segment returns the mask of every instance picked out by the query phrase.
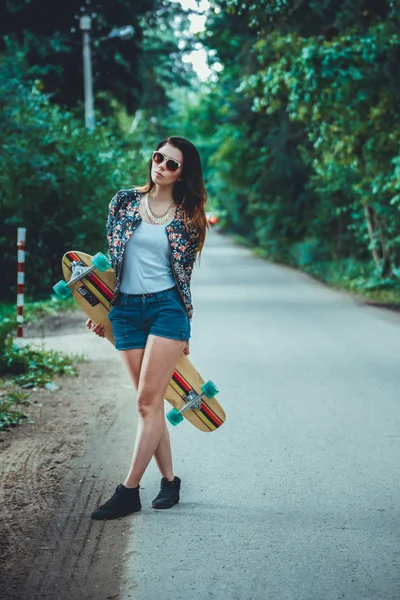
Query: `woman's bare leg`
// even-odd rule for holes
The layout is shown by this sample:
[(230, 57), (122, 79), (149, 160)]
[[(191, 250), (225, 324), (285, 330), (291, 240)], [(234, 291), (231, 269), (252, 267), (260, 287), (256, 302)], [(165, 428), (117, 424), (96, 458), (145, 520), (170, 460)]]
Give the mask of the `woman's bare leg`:
[[(172, 480), (174, 476), (173, 470), (170, 438), (166, 422), (164, 418), (164, 424), (162, 436), (154, 454), (155, 459), (162, 477), (166, 477), (168, 480)], [(121, 353), (130, 373), (136, 390), (138, 389), (140, 374), (144, 352), (144, 348), (142, 349), (134, 349), (126, 351), (121, 351)]]
[(124, 361), (127, 366), (132, 379), (136, 390), (138, 389), (140, 374), (145, 348), (141, 348), (139, 349), (135, 349), (120, 351), (120, 355), (121, 354)]
[(155, 459), (159, 470), (162, 477), (166, 477), (171, 482), (174, 478), (174, 474), (173, 469), (171, 448), (169, 432), (167, 426), (166, 421), (164, 417), (163, 430), (162, 436), (154, 454)]
[[(156, 452), (163, 469), (172, 469), (172, 462), (170, 458), (170, 449), (168, 432), (166, 428), (164, 412), (164, 395), (177, 363), (187, 343), (151, 335), (149, 335), (142, 360), (138, 385), (138, 407), (140, 418), (131, 467), (124, 483), (124, 487), (137, 487), (151, 459)], [(124, 357), (133, 377), (130, 355), (132, 351), (124, 351)], [(169, 479), (172, 473), (168, 473)]]

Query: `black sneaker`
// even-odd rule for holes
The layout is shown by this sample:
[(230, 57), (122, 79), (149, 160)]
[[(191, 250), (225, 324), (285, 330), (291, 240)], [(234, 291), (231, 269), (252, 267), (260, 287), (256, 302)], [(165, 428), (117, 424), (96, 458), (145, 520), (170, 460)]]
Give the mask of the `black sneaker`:
[(141, 510), (141, 504), (139, 494), (139, 486), (135, 488), (127, 488), (121, 484), (118, 485), (114, 494), (106, 503), (91, 513), (91, 518), (99, 520), (112, 519), (116, 519)]
[(167, 478), (163, 477), (161, 480), (161, 486), (160, 491), (157, 496), (152, 503), (153, 508), (160, 509), (165, 509), (170, 508), (179, 502), (180, 496), (180, 491), (181, 479), (175, 476), (173, 481), (169, 481)]

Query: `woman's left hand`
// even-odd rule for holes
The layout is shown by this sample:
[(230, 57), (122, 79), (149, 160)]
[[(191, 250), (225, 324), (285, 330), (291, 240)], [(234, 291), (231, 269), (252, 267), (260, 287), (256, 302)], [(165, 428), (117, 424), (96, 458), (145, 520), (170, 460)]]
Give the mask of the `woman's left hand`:
[(185, 348), (184, 348), (183, 352), (187, 357), (190, 353), (189, 344), (189, 340), (186, 344)]

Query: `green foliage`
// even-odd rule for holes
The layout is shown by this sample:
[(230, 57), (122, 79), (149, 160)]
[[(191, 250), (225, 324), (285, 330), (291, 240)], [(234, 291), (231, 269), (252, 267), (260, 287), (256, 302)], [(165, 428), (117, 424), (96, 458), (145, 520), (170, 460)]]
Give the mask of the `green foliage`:
[[(54, 295), (50, 299), (42, 301), (30, 302), (25, 302), (24, 309), (24, 319), (25, 323), (34, 323), (43, 318), (54, 316), (60, 313), (79, 310), (79, 306), (72, 296), (66, 299), (61, 299)], [(15, 304), (0, 304), (0, 321), (6, 319), (14, 319), (17, 311)]]
[(29, 302), (25, 304), (24, 311), (24, 318), (26, 322), (33, 323), (41, 319), (69, 311), (74, 311), (79, 310), (79, 306), (72, 296), (66, 299), (61, 299), (54, 295), (51, 298), (45, 301)]
[[(0, 323), (0, 375), (10, 371), (10, 366), (11, 366), (11, 373), (14, 367), (9, 364), (10, 358), (13, 353), (13, 341), (10, 333), (15, 331), (18, 324), (16, 321), (6, 319)], [(11, 363), (13, 362), (11, 357)]]
[(27, 403), (28, 396), (30, 395), (12, 387), (8, 386), (8, 390), (7, 388), (0, 390), (0, 431), (19, 424), (28, 416), (24, 413), (14, 407)]
[[(75, 363), (81, 358), (77, 356), (67, 356), (59, 352), (42, 349), (39, 350), (26, 346), (15, 352), (10, 354), (10, 364), (12, 368), (14, 357), (17, 357), (17, 369), (23, 364), (23, 368), (20, 372), (14, 379), (15, 383), (24, 388), (36, 386), (43, 386), (51, 381), (55, 375), (67, 375), (71, 376), (76, 374)], [(9, 372), (12, 372), (9, 366)]]
[(78, 357), (74, 356), (66, 356), (59, 352), (42, 349), (37, 349), (27, 345), (17, 346), (11, 333), (16, 331), (17, 322), (5, 319), (0, 322), (0, 376), (13, 375), (15, 382), (22, 386), (29, 387), (36, 385), (40, 386), (51, 381), (54, 375), (71, 375), (75, 374), (74, 365)]
[(20, 346), (16, 344), (12, 335), (18, 323), (9, 319), (0, 319), (0, 375), (1, 379), (0, 400), (0, 429), (18, 423), (27, 416), (14, 407), (23, 403), (28, 403), (29, 395), (23, 390), (35, 387), (43, 387), (50, 383), (56, 375), (67, 375), (72, 376), (76, 374), (75, 366), (78, 360), (82, 360), (82, 357), (65, 355), (59, 352), (43, 349), (39, 349), (26, 345)]
[(245, 236), (269, 258), (295, 265), (327, 281), (342, 279), (344, 285), (364, 290), (398, 289), (400, 254), (400, 154), (400, 125), (398, 103), (400, 88), (400, 39), (398, 26), (400, 15), (395, 3), (360, 0), (338, 3), (334, 0), (307, 3), (266, 0), (258, 3), (228, 0), (213, 3), (203, 40), (213, 52), (214, 61), (222, 61), (224, 68), (202, 108), (206, 123), (213, 114), (215, 127), (212, 133), (214, 151), (207, 164), (217, 166), (208, 172), (219, 204), (226, 212), (222, 225)]
[(125, 147), (122, 138), (118, 139), (103, 126), (90, 135), (71, 114), (49, 104), (47, 98), (23, 80), (24, 62), (22, 55), (14, 54), (4, 59), (0, 69), (0, 105), (2, 116), (0, 127), (0, 142), (4, 150), (0, 157), (0, 252), (3, 257), (3, 280), (1, 300), (13, 299), (15, 292), (16, 268), (16, 232), (18, 227), (27, 227), (26, 254), (26, 291), (31, 298), (47, 297), (61, 274), (61, 256), (69, 249), (80, 248), (92, 253), (105, 250), (105, 223), (109, 201), (114, 193), (122, 187), (131, 187), (139, 176), (138, 165), (142, 166), (141, 151)]
[[(331, 199), (341, 190), (346, 190), (341, 201), (355, 213), (355, 219), (362, 217), (366, 204), (373, 215), (372, 231), (368, 238), (362, 226), (355, 229), (359, 244), (372, 244), (375, 250), (394, 264), (398, 261), (400, 248), (397, 233), (400, 217), (397, 207), (398, 184), (395, 174), (395, 160), (397, 159), (400, 136), (395, 99), (399, 91), (399, 84), (395, 75), (397, 71), (397, 53), (400, 47), (400, 38), (396, 32), (391, 33), (387, 24), (380, 23), (361, 35), (354, 32), (322, 43), (320, 38), (301, 38), (293, 34), (285, 36), (269, 36), (276, 55), (271, 60), (271, 44), (266, 51), (268, 56), (266, 69), (249, 78), (246, 85), (258, 90), (254, 100), (254, 109), (271, 114), (279, 110), (283, 102), (292, 120), (303, 123), (310, 143), (308, 150), (303, 150), (303, 159), (311, 165), (314, 171), (311, 185), (324, 197)], [(265, 42), (258, 42), (255, 47), (264, 55)]]
[[(166, 103), (165, 89), (170, 86), (172, 80), (180, 85), (186, 77), (189, 68), (182, 62), (174, 30), (176, 18), (184, 19), (185, 13), (178, 3), (165, 0), (143, 0), (136, 2), (117, 0), (110, 2), (106, 0), (72, 0), (56, 3), (51, 0), (32, 0), (24, 2), (17, 0), (8, 0), (0, 5), (0, 19), (3, 35), (25, 49), (29, 66), (34, 69), (35, 77), (40, 80), (40, 85), (44, 92), (50, 94), (53, 102), (71, 109), (83, 105), (82, 38), (78, 18), (85, 14), (92, 15), (92, 32), (93, 76), (96, 105), (103, 115), (113, 111), (113, 102), (122, 105), (132, 114), (143, 104), (143, 95), (151, 99), (152, 93), (156, 102)], [(131, 24), (135, 30), (134, 38), (124, 41), (118, 38), (107, 39), (112, 29)], [(174, 69), (167, 68), (171, 52), (175, 52)], [(149, 48), (146, 41), (150, 34), (156, 41), (156, 47)], [(3, 41), (0, 50), (4, 49)]]

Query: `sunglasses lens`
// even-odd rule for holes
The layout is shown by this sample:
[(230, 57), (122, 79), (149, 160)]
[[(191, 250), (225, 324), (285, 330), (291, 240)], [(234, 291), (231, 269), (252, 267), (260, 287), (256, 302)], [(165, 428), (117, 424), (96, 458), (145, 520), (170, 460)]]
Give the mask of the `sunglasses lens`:
[(154, 152), (153, 155), (153, 160), (156, 164), (160, 164), (163, 162), (164, 158), (163, 154), (162, 154), (159, 152)]
[(171, 159), (169, 159), (166, 164), (166, 166), (168, 170), (173, 172), (177, 170), (179, 168), (179, 164), (175, 161)]
[[(166, 158), (161, 152), (155, 151), (153, 154), (152, 159), (155, 164), (159, 165), (163, 163)], [(177, 170), (180, 166), (178, 162), (172, 159), (167, 159), (166, 163), (166, 167), (169, 171), (173, 172)]]

